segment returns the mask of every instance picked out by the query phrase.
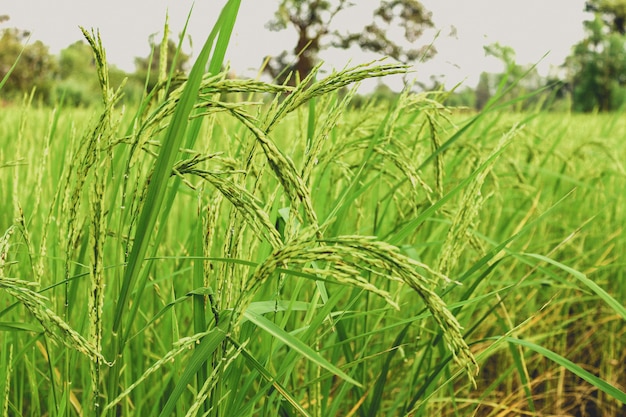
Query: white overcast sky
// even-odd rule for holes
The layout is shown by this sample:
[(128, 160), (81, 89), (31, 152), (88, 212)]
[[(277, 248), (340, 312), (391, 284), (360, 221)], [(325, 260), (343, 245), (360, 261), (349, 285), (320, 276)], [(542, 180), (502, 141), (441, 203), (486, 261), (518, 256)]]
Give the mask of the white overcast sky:
[[(422, 0), (423, 5), (433, 13), (433, 19), (440, 33), (434, 43), (439, 53), (430, 61), (416, 65), (415, 78), (428, 83), (430, 75), (443, 74), (446, 85), (451, 86), (463, 80), (473, 88), (481, 71), (499, 72), (503, 68), (496, 59), (485, 57), (483, 46), (496, 42), (513, 47), (521, 64), (537, 63), (547, 53), (539, 68), (543, 75), (563, 62), (574, 44), (584, 36), (582, 21), (590, 17), (583, 12), (585, 0)], [(0, 14), (10, 15), (10, 21), (2, 25), (31, 30), (33, 39), (42, 40), (55, 53), (82, 37), (78, 26), (99, 29), (110, 62), (127, 71), (134, 71), (134, 56), (147, 56), (149, 52), (148, 35), (162, 31), (165, 14), (169, 10), (171, 32), (175, 34), (181, 31), (192, 4), (192, 0), (0, 0)], [(293, 31), (270, 32), (264, 26), (271, 18), (279, 0), (242, 0), (237, 24), (227, 57), (238, 74), (254, 76), (265, 55), (278, 55), (282, 50), (294, 48)], [(193, 50), (199, 51), (225, 0), (196, 0), (190, 22), (189, 33), (193, 41)], [(349, 61), (353, 64), (365, 62), (375, 57), (356, 50), (324, 52), (321, 57), (333, 67), (342, 68)], [(361, 16), (363, 10), (370, 10), (379, 1), (359, 0), (358, 6), (339, 18), (337, 24), (341, 28), (369, 21), (367, 15)], [(418, 42), (429, 43), (435, 36), (434, 30), (421, 38)], [(449, 36), (453, 25), (456, 29), (456, 37)]]

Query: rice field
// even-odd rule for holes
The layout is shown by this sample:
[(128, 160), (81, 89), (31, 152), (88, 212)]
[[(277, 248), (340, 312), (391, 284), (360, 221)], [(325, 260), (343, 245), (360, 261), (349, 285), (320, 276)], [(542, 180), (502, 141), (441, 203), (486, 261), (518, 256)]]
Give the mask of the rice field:
[(622, 114), (514, 113), (495, 101), (479, 115), (444, 107), (442, 93), (403, 93), (393, 104), (372, 101), (357, 109), (349, 105), (359, 81), (405, 71), (404, 66), (377, 62), (341, 71), (319, 80), (305, 80), (295, 88), (248, 80), (229, 80), (219, 72), (238, 5), (230, 1), (184, 84), (170, 93), (166, 76), (160, 90), (137, 106), (126, 106), (116, 86), (108, 84), (106, 57), (96, 33), (85, 32), (95, 51), (103, 94), (100, 108), (41, 108), (29, 102), (0, 111), (0, 388), (0, 413), (9, 416), (511, 416), (515, 415), (618, 416), (626, 414), (626, 321), (624, 261), (626, 121)]

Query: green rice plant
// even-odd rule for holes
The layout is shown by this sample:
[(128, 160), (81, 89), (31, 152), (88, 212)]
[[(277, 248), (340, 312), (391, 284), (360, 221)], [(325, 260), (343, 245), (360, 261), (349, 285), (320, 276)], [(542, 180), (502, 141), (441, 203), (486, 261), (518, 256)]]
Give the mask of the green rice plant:
[[(482, 114), (466, 115), (440, 105), (440, 94), (403, 91), (392, 105), (370, 102), (356, 110), (350, 104), (360, 80), (405, 72), (405, 66), (377, 61), (338, 71), (322, 79), (316, 72), (293, 88), (251, 80), (228, 80), (220, 71), (240, 2), (228, 1), (188, 78), (160, 72), (160, 81), (136, 108), (120, 107), (122, 89), (109, 81), (104, 47), (96, 32), (83, 32), (95, 51), (103, 104), (90, 110), (37, 109), (26, 99), (23, 106), (0, 114), (0, 189), (6, 197), (0, 205), (0, 364), (0, 410), (6, 415), (396, 416), (463, 415), (576, 415), (584, 412), (618, 416), (624, 413), (624, 375), (617, 366), (626, 359), (624, 343), (623, 235), (624, 145), (626, 125), (619, 117), (508, 113), (497, 99)], [(233, 93), (247, 98), (232, 102)]]

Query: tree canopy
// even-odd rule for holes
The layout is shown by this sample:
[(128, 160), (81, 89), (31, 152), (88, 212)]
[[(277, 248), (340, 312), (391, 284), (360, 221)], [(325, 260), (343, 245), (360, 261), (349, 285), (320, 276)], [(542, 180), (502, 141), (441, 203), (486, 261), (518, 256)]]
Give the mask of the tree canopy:
[[(40, 41), (30, 42), (30, 31), (9, 27), (0, 27), (0, 81), (4, 79), (15, 63), (15, 68), (7, 78), (2, 90), (2, 99), (9, 102), (14, 101), (35, 88), (36, 95), (46, 103), (54, 103), (62, 101), (66, 104), (77, 106), (89, 106), (100, 102), (100, 88), (92, 49), (85, 41), (77, 41), (61, 50), (57, 57), (50, 53), (47, 45)], [(145, 57), (135, 58), (136, 70), (134, 74), (128, 74), (113, 65), (109, 65), (109, 77), (113, 85), (120, 85), (127, 78), (124, 88), (125, 96), (132, 101), (141, 99), (144, 84), (151, 90), (158, 80), (158, 68), (161, 51), (160, 45), (149, 39), (152, 52)], [(190, 57), (180, 51), (174, 63), (177, 46), (174, 41), (169, 40), (167, 46), (168, 52), (166, 61), (168, 70), (174, 66), (174, 72), (183, 72)], [(0, 24), (5, 26), (10, 16), (0, 15)]]
[(570, 73), (569, 86), (573, 101), (575, 110), (584, 111), (590, 111), (596, 109), (603, 111), (615, 110), (626, 103), (626, 40), (623, 17), (626, 16), (626, 1), (613, 1), (599, 0), (587, 3), (587, 10), (595, 11), (593, 19), (584, 22), (586, 37), (573, 47), (572, 54), (567, 58), (566, 65)]
[(626, 33), (626, 0), (588, 0), (585, 5), (585, 10), (587, 11), (594, 12), (603, 19), (606, 25), (610, 27), (612, 31), (618, 32), (623, 35)]
[[(292, 53), (284, 51), (268, 63), (267, 71), (276, 79), (283, 73), (282, 82), (288, 73), (294, 71), (301, 80), (308, 75), (317, 63), (319, 51), (329, 47), (348, 48), (354, 44), (365, 50), (382, 54), (403, 62), (410, 62), (422, 57), (426, 58), (435, 51), (428, 46), (415, 47), (415, 43), (425, 30), (433, 27), (430, 12), (425, 9), (421, 3), (415, 0), (389, 0), (373, 3), (374, 8), (370, 8), (371, 20), (363, 23), (362, 29), (356, 32), (342, 31), (333, 27), (333, 22), (338, 15), (356, 6), (348, 0), (282, 0), (273, 20), (267, 26), (272, 30), (282, 30), (290, 26), (296, 30), (297, 37)], [(404, 36), (404, 43), (390, 36), (390, 28), (401, 28)]]
[[(56, 63), (47, 46), (40, 41), (27, 43), (31, 32), (11, 27), (0, 29), (0, 80), (4, 79), (15, 63), (15, 68), (3, 87), (4, 97), (13, 96), (27, 92), (35, 88), (39, 95), (47, 98), (51, 90), (53, 75), (56, 68)], [(4, 15), (0, 17), (0, 23), (8, 21), (9, 16)]]

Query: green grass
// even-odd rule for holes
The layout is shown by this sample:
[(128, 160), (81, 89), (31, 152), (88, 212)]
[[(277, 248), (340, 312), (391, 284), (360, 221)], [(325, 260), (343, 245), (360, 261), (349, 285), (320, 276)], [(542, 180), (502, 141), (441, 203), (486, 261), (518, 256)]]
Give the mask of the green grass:
[(169, 78), (161, 70), (162, 86), (137, 107), (121, 106), (117, 87), (109, 84), (104, 53), (97, 35), (86, 32), (95, 52), (104, 96), (100, 109), (36, 108), (28, 102), (0, 112), (0, 323), (0, 413), (13, 416), (172, 415), (246, 416), (621, 415), (626, 411), (624, 308), (624, 254), (626, 123), (621, 115), (518, 114), (497, 106), (477, 115), (457, 113), (440, 105), (438, 95), (403, 94), (393, 105), (371, 102), (357, 111), (349, 107), (354, 91), (339, 92), (363, 79), (405, 71), (401, 65), (374, 63), (342, 71), (293, 89), (249, 80), (227, 80), (219, 73), (239, 4), (232, 0), (225, 8), (186, 82), (167, 96)]

